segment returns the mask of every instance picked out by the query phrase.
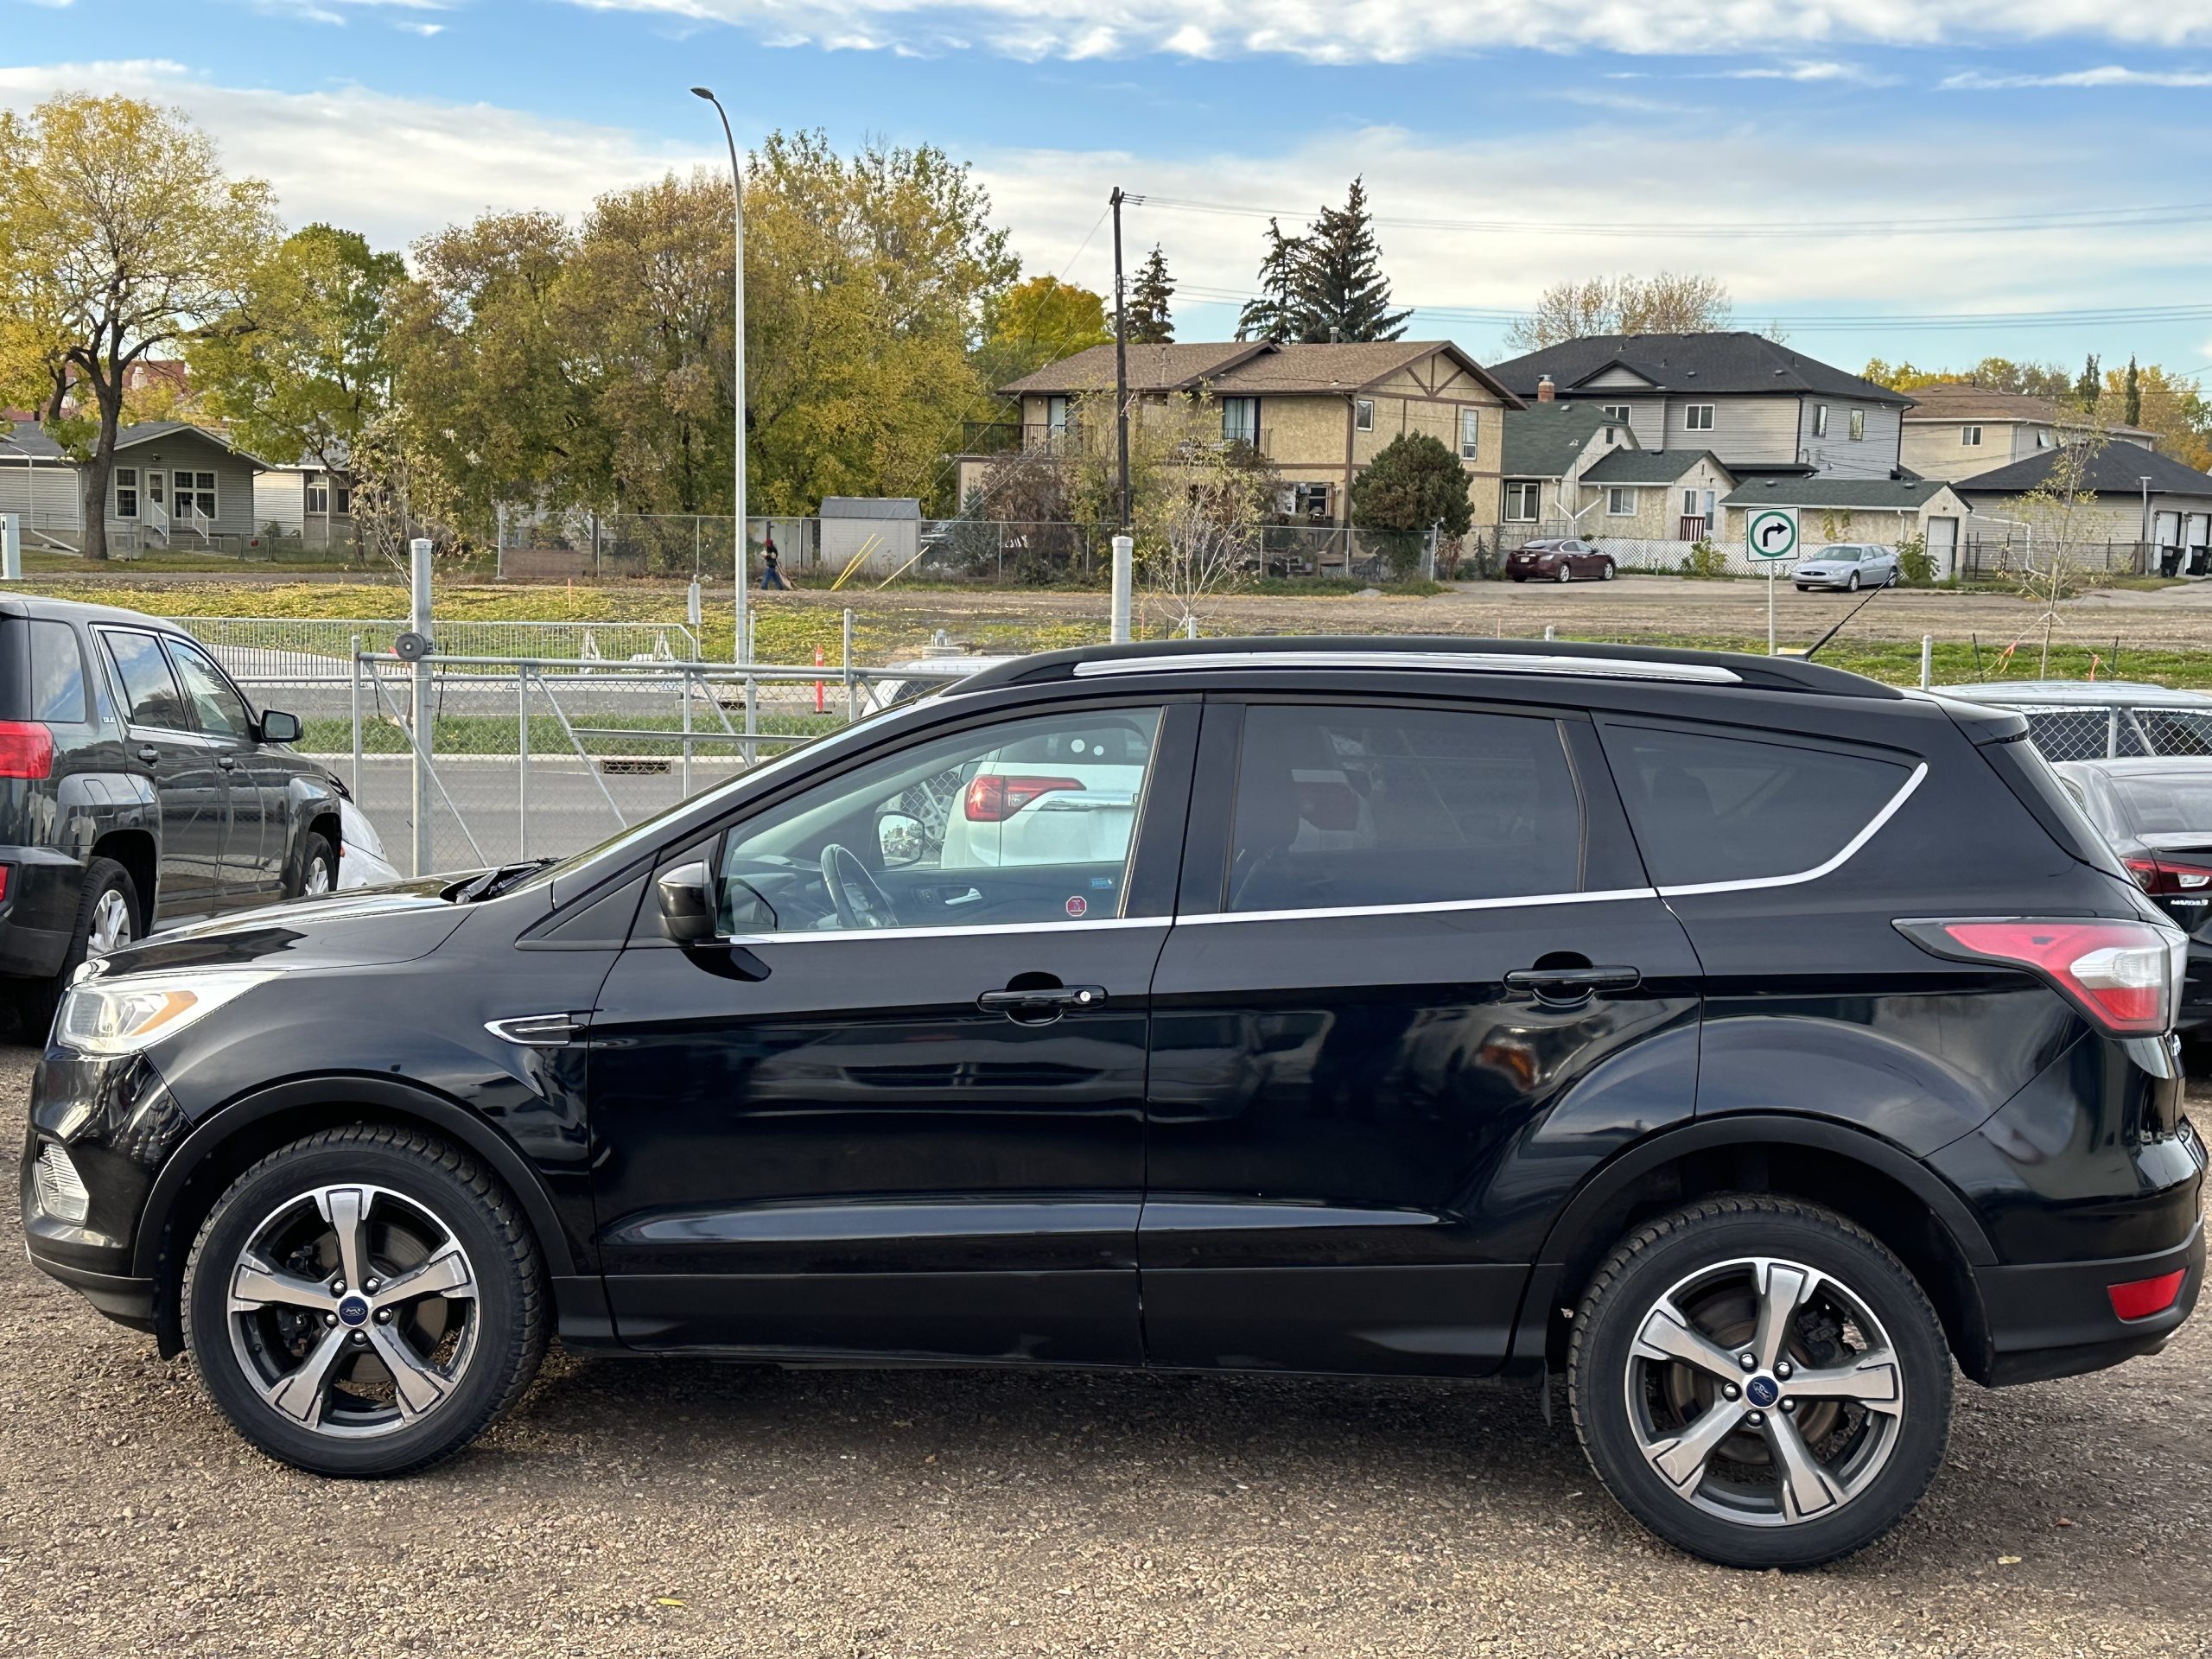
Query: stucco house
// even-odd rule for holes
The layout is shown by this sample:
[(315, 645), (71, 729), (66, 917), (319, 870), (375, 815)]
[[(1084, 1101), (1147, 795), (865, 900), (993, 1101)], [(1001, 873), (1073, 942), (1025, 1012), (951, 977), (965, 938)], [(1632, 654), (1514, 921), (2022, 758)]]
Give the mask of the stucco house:
[[(1618, 448), (1635, 448), (1635, 436), (1625, 424), (1611, 419), (1598, 405), (1546, 399), (1504, 411), (1502, 418), (1501, 492), (1495, 515), (1503, 537), (1570, 534), (1582, 504), (1580, 480), (1589, 469)], [(1478, 521), (1488, 516), (1478, 510)]]
[[(2212, 475), (2198, 472), (2172, 457), (2130, 443), (2112, 442), (2088, 455), (2076, 477), (2059, 479), (2088, 499), (2077, 504), (2069, 518), (2075, 558), (2094, 563), (2124, 565), (2154, 574), (2169, 568), (2193, 575), (2212, 574)], [(2006, 521), (2033, 521), (2038, 515), (2022, 505), (2021, 497), (2051, 484), (2062, 453), (2052, 449), (1959, 481), (1957, 490), (1982, 523), (2000, 534)]]
[[(242, 548), (257, 535), (254, 479), (267, 465), (207, 429), (163, 420), (126, 428), (118, 435), (105, 517), (111, 550), (126, 554), (148, 547)], [(80, 468), (36, 423), (16, 422), (0, 438), (0, 512), (23, 513), (27, 543), (75, 550), (82, 545), (84, 515)]]
[[(1463, 462), (1478, 522), (1486, 522), (1498, 497), (1504, 412), (1521, 404), (1496, 378), (1449, 341), (1278, 344), (1249, 341), (1131, 346), (1127, 353), (1128, 382), (1139, 417), (1179, 394), (1205, 394), (1218, 406), (1223, 441), (1249, 443), (1272, 463), (1285, 480), (1287, 512), (1301, 522), (1342, 526), (1349, 522), (1351, 482), (1382, 448), (1403, 432), (1425, 432), (1445, 442)], [(959, 499), (965, 505), (977, 495), (992, 467), (1008, 452), (1052, 453), (1066, 446), (1085, 397), (1111, 391), (1116, 383), (1116, 347), (1110, 344), (1090, 348), (998, 389), (1017, 405), (1018, 419), (971, 429), (968, 452), (957, 459)]]
[[(2065, 428), (2054, 399), (1987, 390), (1969, 385), (1937, 385), (1914, 390), (1915, 407), (1904, 412), (1901, 454), (1904, 465), (1923, 476), (1962, 480), (2050, 452), (2060, 446)], [(2141, 449), (2156, 449), (2157, 435), (2145, 429), (2115, 424), (2103, 429), (2112, 442)]]
[(1566, 341), (1492, 365), (1492, 372), (1513, 394), (1529, 403), (1548, 395), (1561, 401), (1593, 404), (1632, 430), (1643, 450), (1711, 452), (1738, 479), (1758, 474), (1833, 474), (1868, 478), (1891, 478), (1900, 466), (1900, 419), (1915, 400), (1753, 333), (1590, 336)]
[(1770, 477), (1748, 480), (1724, 499), (1721, 537), (1732, 543), (1746, 540), (1748, 515), (1765, 506), (1796, 509), (1800, 552), (1808, 555), (1825, 543), (1872, 543), (1897, 548), (1917, 537), (1924, 539), (1937, 581), (1957, 575), (1962, 527), (1971, 509), (1958, 491), (1942, 479), (1871, 480), (1817, 475), (1806, 477)]

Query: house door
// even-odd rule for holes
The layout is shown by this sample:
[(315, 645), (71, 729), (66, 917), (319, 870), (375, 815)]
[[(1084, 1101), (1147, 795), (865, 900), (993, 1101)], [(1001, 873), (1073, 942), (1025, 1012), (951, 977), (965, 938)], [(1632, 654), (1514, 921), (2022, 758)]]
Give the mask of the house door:
[(2196, 513), (2188, 517), (2186, 542), (2188, 555), (2187, 569), (2191, 575), (2208, 575), (2208, 563), (2212, 562), (2212, 513)]
[(1926, 521), (1926, 544), (1934, 578), (1938, 581), (1949, 581), (1957, 575), (1957, 544), (1959, 520), (1953, 517), (1932, 517)]

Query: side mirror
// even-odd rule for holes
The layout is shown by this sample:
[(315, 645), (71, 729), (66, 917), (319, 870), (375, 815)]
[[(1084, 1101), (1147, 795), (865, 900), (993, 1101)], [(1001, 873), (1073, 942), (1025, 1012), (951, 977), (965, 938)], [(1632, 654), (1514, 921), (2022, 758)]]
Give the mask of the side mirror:
[(882, 865), (887, 868), (905, 868), (918, 862), (926, 852), (926, 830), (921, 821), (905, 813), (886, 812), (875, 821)]
[(296, 715), (277, 710), (267, 710), (262, 714), (259, 724), (261, 741), (267, 742), (290, 743), (298, 741), (302, 734), (302, 723)]
[(664, 932), (673, 941), (683, 945), (713, 939), (716, 930), (712, 880), (706, 862), (694, 861), (672, 868), (656, 878), (655, 891)]

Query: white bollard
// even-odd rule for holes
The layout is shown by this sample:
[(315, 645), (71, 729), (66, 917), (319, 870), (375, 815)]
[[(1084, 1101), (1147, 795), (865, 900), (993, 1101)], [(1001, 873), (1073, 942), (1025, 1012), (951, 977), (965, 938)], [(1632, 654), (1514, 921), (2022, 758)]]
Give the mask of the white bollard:
[(1921, 689), (1927, 690), (1932, 686), (1932, 657), (1933, 634), (1924, 634), (1921, 645), (1920, 671), (1919, 683)]
[(0, 514), (0, 580), (16, 582), (22, 578), (21, 537), (22, 515), (15, 513)]
[(1131, 633), (1133, 568), (1133, 537), (1124, 534), (1114, 536), (1111, 542), (1112, 554), (1110, 642), (1118, 644), (1130, 641)]
[[(412, 666), (412, 715), (416, 751), (412, 765), (412, 875), (429, 874), (435, 866), (431, 832), (431, 798), (434, 786), (433, 758), (433, 670), (429, 661), (418, 660)], [(410, 541), (410, 631), (433, 639), (431, 616), (431, 565), (434, 543), (429, 538), (419, 537)]]

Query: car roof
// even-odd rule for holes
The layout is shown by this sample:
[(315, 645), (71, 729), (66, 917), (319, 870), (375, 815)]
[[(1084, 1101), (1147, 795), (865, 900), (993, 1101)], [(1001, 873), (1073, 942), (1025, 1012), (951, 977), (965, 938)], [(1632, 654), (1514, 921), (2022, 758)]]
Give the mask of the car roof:
[(944, 655), (892, 662), (881, 671), (887, 676), (894, 674), (912, 677), (921, 677), (962, 678), (983, 670), (1019, 660), (1014, 655), (998, 654), (995, 655)]
[(184, 635), (187, 632), (162, 618), (124, 608), (35, 595), (10, 594), (0, 598), (0, 615), (62, 620), (81, 624), (99, 622), (153, 629), (173, 635)]
[(2046, 680), (1988, 682), (1933, 688), (1942, 694), (1987, 704), (2201, 707), (2212, 706), (2212, 693), (2172, 689), (2147, 683), (2117, 681), (2085, 682)]

